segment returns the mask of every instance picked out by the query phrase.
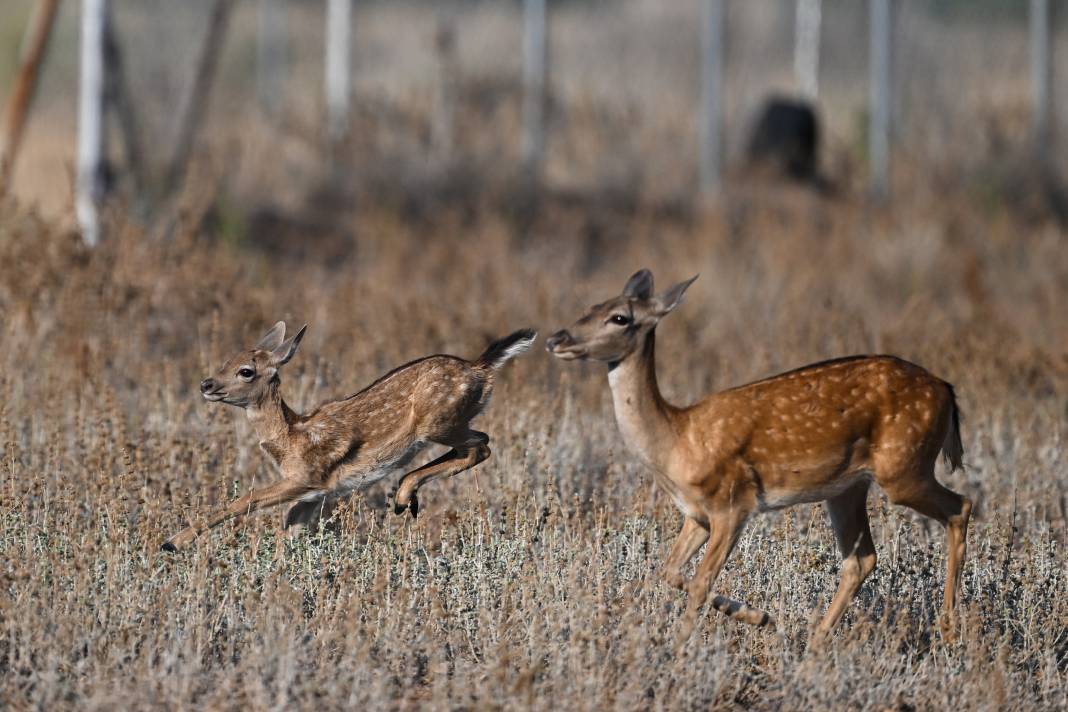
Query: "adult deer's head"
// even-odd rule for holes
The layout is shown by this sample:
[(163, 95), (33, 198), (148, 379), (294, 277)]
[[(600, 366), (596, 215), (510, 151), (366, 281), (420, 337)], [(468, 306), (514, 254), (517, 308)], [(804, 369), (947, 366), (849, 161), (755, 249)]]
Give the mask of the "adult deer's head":
[(647, 269), (642, 269), (629, 279), (621, 295), (591, 307), (571, 327), (557, 332), (547, 339), (546, 348), (553, 355), (564, 360), (586, 359), (610, 363), (619, 363), (636, 350), (659, 321), (681, 303), (684, 292), (697, 277), (678, 283), (660, 294), (653, 295), (653, 274)]
[(278, 381), (278, 368), (289, 361), (295, 353), (308, 326), (303, 326), (292, 338), (285, 339), (286, 324), (279, 320), (252, 349), (241, 351), (230, 358), (215, 375), (202, 381), (200, 387), (204, 398), (210, 401), (217, 401), (244, 408), (259, 404), (269, 392), (271, 384)]

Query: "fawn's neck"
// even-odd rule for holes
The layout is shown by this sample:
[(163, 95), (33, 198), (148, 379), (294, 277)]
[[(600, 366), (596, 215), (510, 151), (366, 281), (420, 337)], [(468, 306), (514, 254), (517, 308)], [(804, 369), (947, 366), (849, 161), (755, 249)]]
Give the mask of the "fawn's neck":
[(297, 416), (286, 404), (280, 394), (278, 380), (273, 380), (270, 384), (266, 394), (259, 402), (249, 405), (246, 409), (246, 414), (256, 433), (261, 443), (281, 443), (288, 438), (291, 425), (296, 421)]
[(676, 437), (676, 433), (671, 420), (672, 406), (664, 400), (657, 385), (655, 358), (655, 328), (649, 332), (642, 346), (624, 360), (609, 369), (609, 379), (617, 422), (627, 446), (635, 451), (648, 466), (662, 470), (664, 466), (664, 461)]

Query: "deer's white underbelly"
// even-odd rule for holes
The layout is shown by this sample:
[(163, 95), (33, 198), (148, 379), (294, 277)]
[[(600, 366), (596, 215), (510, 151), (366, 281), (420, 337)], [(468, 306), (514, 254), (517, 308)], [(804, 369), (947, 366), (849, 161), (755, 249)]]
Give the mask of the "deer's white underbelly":
[(778, 489), (770, 488), (764, 491), (759, 503), (760, 510), (764, 511), (784, 508), (798, 504), (825, 501), (841, 494), (854, 485), (863, 480), (871, 480), (871, 473), (865, 469), (852, 473), (846, 474), (820, 487), (808, 489), (801, 488), (795, 489)]
[(335, 494), (342, 495), (368, 488), (405, 467), (421, 452), (426, 448), (427, 442), (417, 441), (388, 459), (379, 461), (373, 469), (348, 473), (340, 479)]

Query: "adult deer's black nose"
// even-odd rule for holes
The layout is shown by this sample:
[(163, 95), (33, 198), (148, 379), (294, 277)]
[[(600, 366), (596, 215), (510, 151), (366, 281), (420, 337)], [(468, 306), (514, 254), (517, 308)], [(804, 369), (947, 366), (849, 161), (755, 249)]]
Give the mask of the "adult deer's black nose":
[(560, 330), (548, 337), (546, 341), (546, 348), (551, 354), (559, 347), (565, 346), (573, 344), (573, 337), (565, 330)]
[(200, 385), (201, 392), (207, 394), (215, 388), (215, 383), (213, 379), (209, 378), (203, 380)]

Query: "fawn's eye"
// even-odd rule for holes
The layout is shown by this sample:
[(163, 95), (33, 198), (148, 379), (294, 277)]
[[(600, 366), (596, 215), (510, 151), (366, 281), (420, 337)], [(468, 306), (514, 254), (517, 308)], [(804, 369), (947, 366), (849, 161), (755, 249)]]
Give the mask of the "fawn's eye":
[(609, 320), (612, 324), (623, 326), (630, 324), (630, 319), (626, 316), (619, 314), (615, 314), (610, 317)]
[(251, 380), (255, 375), (255, 371), (251, 368), (247, 367), (243, 367), (238, 370), (237, 375), (241, 378), (245, 380)]

